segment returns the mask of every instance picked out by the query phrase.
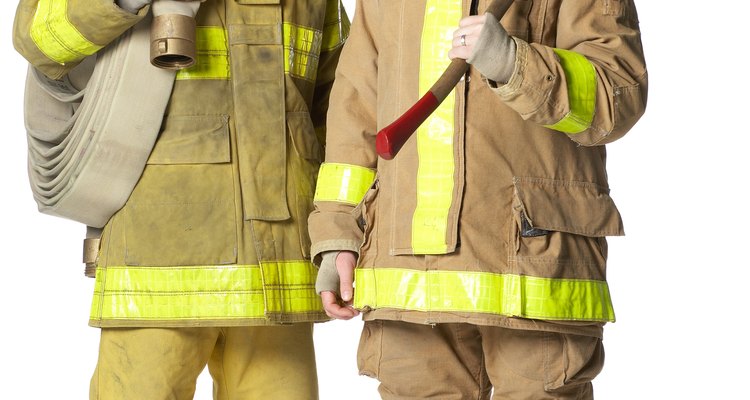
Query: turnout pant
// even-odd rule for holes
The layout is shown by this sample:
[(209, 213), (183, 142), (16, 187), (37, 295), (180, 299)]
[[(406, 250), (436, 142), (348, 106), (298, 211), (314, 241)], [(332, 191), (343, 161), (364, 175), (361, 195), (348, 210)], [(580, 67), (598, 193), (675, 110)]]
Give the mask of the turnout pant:
[(384, 400), (451, 399), (506, 400), (593, 400), (592, 380), (600, 372), (604, 361), (604, 352), (600, 338), (551, 332), (533, 331), (464, 324), (447, 324), (423, 325), (397, 321), (365, 321), (358, 351), (358, 364), (361, 374), (379, 379), (379, 392)]
[(313, 341), (313, 330), (311, 322), (290, 325), (217, 328), (198, 327), (194, 328), (102, 328), (98, 363), (91, 381), (90, 399), (95, 400), (173, 400), (193, 400), (197, 378), (207, 364), (213, 380), (213, 391), (215, 400), (246, 399), (314, 400), (319, 398)]

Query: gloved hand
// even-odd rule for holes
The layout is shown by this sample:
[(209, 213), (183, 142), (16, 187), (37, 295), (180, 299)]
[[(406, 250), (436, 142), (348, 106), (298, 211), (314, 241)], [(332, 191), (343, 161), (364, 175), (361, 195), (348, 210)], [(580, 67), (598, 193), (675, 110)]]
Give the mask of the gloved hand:
[(316, 282), (316, 291), (320, 294), (323, 305), (327, 315), (339, 319), (350, 319), (359, 314), (359, 311), (352, 307), (353, 291), (353, 275), (357, 257), (356, 253), (349, 251), (328, 251), (321, 254), (322, 258)]
[(470, 56), (466, 61), (473, 66), (487, 78), (496, 82), (504, 84), (508, 82), (514, 72), (516, 53), (516, 43), (493, 15), (486, 12), (484, 24), (480, 32), (479, 37), (474, 45)]
[(195, 16), (200, 6), (200, 4), (203, 0), (198, 1), (174, 0), (154, 0), (152, 7), (152, 12), (154, 16), (157, 16), (171, 14), (180, 14), (191, 18)]
[(321, 263), (318, 272), (316, 282), (316, 293), (320, 294), (325, 291), (329, 291), (338, 294), (340, 289), (340, 280), (338, 272), (336, 268), (335, 260), (339, 253), (339, 251), (326, 251), (321, 254)]
[(134, 14), (137, 14), (140, 9), (152, 2), (152, 0), (115, 0), (115, 3), (121, 8), (125, 10)]

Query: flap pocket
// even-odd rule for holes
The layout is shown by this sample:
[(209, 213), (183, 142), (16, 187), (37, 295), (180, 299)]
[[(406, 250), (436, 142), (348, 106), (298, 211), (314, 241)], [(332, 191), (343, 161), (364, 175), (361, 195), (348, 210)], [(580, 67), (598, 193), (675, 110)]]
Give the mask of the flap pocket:
[(155, 266), (214, 265), (233, 264), (237, 262), (236, 233), (236, 224), (234, 218), (234, 203), (230, 200), (217, 200), (213, 202), (146, 204), (132, 204), (126, 210), (124, 220), (126, 250), (125, 255), (125, 265)]
[(226, 163), (231, 161), (229, 139), (228, 116), (224, 115), (209, 115), (207, 116), (168, 116), (165, 120), (162, 131), (153, 149), (148, 161), (149, 164), (199, 164)]
[(539, 230), (565, 232), (593, 237), (616, 236), (624, 235), (623, 225), (620, 214), (609, 194), (609, 189), (590, 182), (566, 181), (538, 178), (514, 177), (514, 207), (526, 221), (520, 221), (522, 226), (528, 225), (531, 230)]

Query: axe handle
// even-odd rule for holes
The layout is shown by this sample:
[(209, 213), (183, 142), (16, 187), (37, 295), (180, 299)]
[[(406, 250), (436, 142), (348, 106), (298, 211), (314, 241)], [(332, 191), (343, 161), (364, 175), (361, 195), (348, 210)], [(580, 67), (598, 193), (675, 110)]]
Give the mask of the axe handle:
[[(427, 93), (395, 121), (379, 131), (376, 137), (376, 150), (380, 157), (387, 160), (393, 159), (400, 149), (414, 132), (437, 108), (450, 93), (467, 71), (468, 65), (464, 59), (454, 58), (440, 77)], [(514, 0), (493, 0), (486, 11), (500, 20)]]

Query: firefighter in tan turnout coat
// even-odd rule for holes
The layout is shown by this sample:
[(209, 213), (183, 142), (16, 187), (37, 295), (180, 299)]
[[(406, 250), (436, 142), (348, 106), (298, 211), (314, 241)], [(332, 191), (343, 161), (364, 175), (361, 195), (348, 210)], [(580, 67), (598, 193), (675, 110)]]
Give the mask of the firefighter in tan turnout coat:
[[(145, 168), (126, 204), (104, 225), (96, 268), (96, 285), (89, 324), (102, 328), (99, 362), (91, 383), (91, 398), (143, 399), (192, 398), (197, 377), (207, 364), (214, 380), (215, 398), (317, 399), (317, 377), (312, 339), (312, 322), (327, 320), (314, 289), (316, 270), (310, 260), (307, 220), (312, 204), (316, 176), (322, 159), (329, 92), (340, 50), (349, 32), (349, 21), (339, 0), (205, 0), (196, 13), (196, 64), (178, 71), (159, 134)], [(81, 60), (103, 48), (150, 13), (151, 0), (22, 0), (18, 6), (14, 32), (14, 46), (33, 66), (51, 79), (63, 79)]]
[[(314, 261), (321, 263), (317, 289), (330, 316), (347, 319), (362, 313), (365, 323), (358, 353), (359, 372), (378, 378), (383, 399), (450, 398), (482, 398), (509, 399), (592, 399), (592, 381), (603, 365), (602, 326), (616, 320), (606, 279), (607, 236), (624, 234), (620, 215), (610, 195), (605, 163), (605, 146), (626, 134), (645, 112), (647, 76), (636, 11), (632, 0), (515, 0), (500, 21), (484, 13), (490, 0), (358, 0), (350, 35), (341, 57), (331, 97), (325, 162), (321, 167), (310, 224)], [(434, 113), (420, 126), (392, 161), (376, 155), (375, 135), (413, 105), (456, 57), (468, 60), (470, 70)]]

